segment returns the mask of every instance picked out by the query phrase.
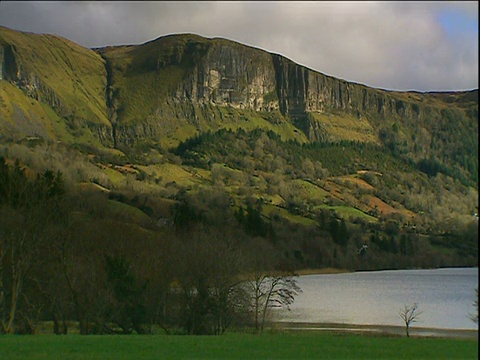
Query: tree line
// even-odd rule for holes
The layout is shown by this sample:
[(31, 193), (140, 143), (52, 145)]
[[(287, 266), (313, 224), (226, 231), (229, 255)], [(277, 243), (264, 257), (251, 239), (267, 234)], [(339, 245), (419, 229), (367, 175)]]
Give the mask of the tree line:
[(126, 222), (109, 215), (108, 208), (110, 199), (99, 193), (66, 189), (61, 172), (47, 171), (37, 175), (27, 173), (18, 162), (9, 165), (4, 158), (0, 158), (0, 333), (34, 334), (40, 322), (51, 321), (53, 333), (66, 335), (74, 323), (80, 334), (151, 333), (154, 326), (163, 328), (167, 333), (201, 334), (222, 334), (231, 326), (248, 326), (262, 331), (271, 308), (278, 306), (289, 306), (299, 291), (292, 268), (279, 261), (278, 251), (265, 239), (233, 230), (228, 232), (218, 230), (199, 221), (190, 221), (188, 205), (173, 207), (174, 225), (169, 229), (140, 227), (133, 222)]
[[(297, 269), (331, 267), (355, 270), (373, 270), (387, 268), (452, 266), (476, 262), (478, 225), (467, 229), (465, 234), (455, 232), (445, 235), (425, 236), (410, 228), (405, 228), (393, 218), (377, 223), (368, 223), (359, 219), (347, 221), (331, 210), (323, 209), (313, 211), (317, 225), (305, 225), (289, 221), (274, 212), (267, 214), (262, 199), (247, 196), (242, 203), (219, 184), (192, 192), (179, 190), (169, 200), (168, 222), (157, 223), (162, 207), (150, 199), (151, 194), (130, 193), (125, 191), (90, 190), (66, 184), (62, 172), (49, 170), (36, 174), (0, 157), (0, 331), (4, 333), (34, 333), (41, 322), (50, 321), (56, 334), (68, 333), (75, 326), (81, 334), (150, 333), (158, 327), (169, 333), (196, 334), (221, 334), (229, 328), (245, 326), (262, 331), (272, 307), (289, 305), (299, 291), (294, 276)], [(474, 240), (464, 243), (463, 236)]]

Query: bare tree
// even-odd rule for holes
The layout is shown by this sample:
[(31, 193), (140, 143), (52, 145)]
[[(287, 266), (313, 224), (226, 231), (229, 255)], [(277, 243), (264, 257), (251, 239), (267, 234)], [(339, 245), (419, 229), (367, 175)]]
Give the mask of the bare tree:
[(478, 288), (476, 288), (475, 291), (475, 299), (473, 302), (473, 306), (475, 307), (476, 313), (477, 314), (469, 314), (469, 318), (475, 323), (478, 324), (478, 318), (479, 320), (478, 313)]
[(242, 276), (245, 261), (239, 243), (235, 237), (234, 238), (204, 226), (199, 233), (185, 233), (178, 245), (175, 256), (177, 270), (176, 281), (180, 295), (178, 303), (180, 308), (180, 316), (185, 332), (189, 334), (211, 334), (218, 335), (223, 334), (226, 330), (237, 318), (242, 316), (248, 309), (248, 296), (244, 289), (244, 280)]
[(419, 304), (415, 303), (411, 306), (404, 305), (404, 307), (400, 312), (400, 316), (403, 320), (405, 323), (406, 329), (406, 333), (407, 337), (410, 337), (410, 328), (411, 324), (418, 321), (418, 317), (423, 313), (420, 311), (418, 311), (418, 305)]
[(296, 296), (301, 290), (296, 281), (296, 275), (293, 271), (285, 269), (279, 270), (278, 255), (272, 244), (260, 238), (255, 238), (255, 247), (250, 245), (249, 255), (250, 281), (247, 282), (251, 296), (252, 306), (255, 328), (255, 332), (262, 332), (264, 328), (268, 313), (274, 308), (284, 307), (288, 308), (293, 303)]
[(28, 294), (27, 290), (31, 290), (33, 283), (36, 287), (39, 283), (35, 273), (36, 266), (42, 268), (46, 258), (38, 255), (41, 250), (49, 246), (50, 238), (53, 233), (52, 229), (60, 223), (63, 215), (60, 204), (63, 196), (63, 178), (61, 174), (50, 171), (37, 175), (36, 179), (31, 180), (17, 162), (11, 169), (7, 166), (4, 159), (0, 157), (0, 289), (0, 333), (29, 332), (34, 332), (34, 318), (38, 317), (39, 312), (33, 300), (38, 298), (38, 294)]
[[(284, 306), (288, 308), (294, 301), (296, 295), (301, 292), (301, 288), (297, 285), (294, 273), (287, 271), (274, 271), (272, 272), (264, 272), (256, 273), (254, 281), (252, 283), (255, 314), (255, 327), (256, 331), (263, 331), (269, 309), (282, 307)], [(259, 318), (261, 315), (261, 321)]]

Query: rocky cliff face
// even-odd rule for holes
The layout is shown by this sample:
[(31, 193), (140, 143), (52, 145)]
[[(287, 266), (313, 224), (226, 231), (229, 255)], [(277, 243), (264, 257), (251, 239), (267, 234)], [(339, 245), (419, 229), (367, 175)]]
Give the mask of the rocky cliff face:
[[(207, 104), (244, 110), (267, 112), (279, 110), (283, 116), (306, 134), (310, 141), (326, 139), (321, 125), (308, 113), (346, 113), (361, 119), (367, 119), (376, 127), (381, 126), (383, 121), (392, 122), (398, 118), (408, 118), (414, 121), (422, 118), (426, 109), (419, 94), (408, 98), (400, 93), (384, 91), (330, 77), (299, 65), (281, 56), (225, 40), (207, 39), (177, 35), (155, 40), (149, 46), (162, 47), (164, 42), (169, 41), (169, 46), (163, 53), (153, 54), (149, 61), (149, 72), (168, 71), (176, 67), (183, 67), (184, 74), (167, 93), (167, 104), (190, 104), (194, 107)], [(150, 114), (140, 121), (150, 131), (130, 131), (130, 135), (168, 136), (168, 132), (159, 129), (157, 122), (165, 122), (165, 118), (160, 115), (165, 112), (158, 103), (151, 105)], [(199, 129), (194, 110), (185, 112), (174, 110), (170, 111), (183, 123), (195, 125)], [(123, 132), (132, 126), (138, 128), (138, 124), (129, 124), (128, 120), (119, 115), (114, 118), (124, 123)], [(132, 49), (129, 54), (131, 63), (138, 63), (140, 50)], [(147, 98), (153, 94), (146, 94), (144, 89), (139, 89), (138, 97)], [(108, 59), (110, 55), (109, 50), (102, 50), (104, 57)], [(118, 62), (120, 58), (110, 57), (113, 63)], [(123, 74), (128, 77), (128, 70)]]
[(190, 76), (176, 89), (175, 98), (181, 101), (192, 100), (200, 104), (209, 103), (224, 106), (230, 105), (238, 109), (250, 109), (256, 111), (270, 111), (278, 108), (278, 102), (276, 98), (276, 89), (275, 74), (270, 55), (262, 51), (235, 44), (214, 43), (210, 46), (206, 55), (194, 68)]
[(79, 128), (88, 130), (98, 142), (108, 147), (130, 147), (142, 141), (176, 143), (200, 132), (225, 127), (250, 129), (260, 127), (276, 130), (279, 123), (292, 138), (299, 129), (311, 141), (355, 140), (382, 143), (395, 148), (414, 149), (418, 157), (428, 155), (439, 148), (446, 130), (452, 126), (452, 118), (458, 124), (462, 138), (478, 135), (478, 91), (447, 94), (425, 94), (410, 92), (390, 92), (344, 81), (309, 69), (281, 56), (223, 39), (207, 39), (194, 35), (171, 35), (137, 46), (109, 47), (92, 51), (57, 37), (19, 33), (0, 27), (0, 48), (1, 80), (13, 84), (28, 97), (49, 105), (64, 122), (78, 132)]
[(176, 99), (184, 101), (210, 102), (220, 105), (229, 105), (241, 109), (251, 109), (257, 111), (271, 111), (279, 108), (282, 113), (293, 117), (304, 116), (306, 112), (345, 111), (353, 113), (369, 111), (383, 116), (408, 115), (414, 112), (418, 115), (419, 107), (412, 104), (397, 101), (387, 92), (374, 89), (327, 76), (299, 65), (279, 55), (267, 53), (261, 50), (248, 47), (233, 43), (211, 44), (205, 57), (197, 64), (189, 77), (180, 84), (175, 94)]
[[(207, 39), (192, 35), (173, 35), (137, 47), (101, 49), (100, 53), (111, 66), (112, 105), (111, 109), (112, 135), (116, 146), (133, 146), (143, 140), (171, 139), (167, 143), (171, 145), (201, 132), (225, 127), (250, 129), (255, 126), (280, 131), (276, 125), (288, 126), (291, 140), (300, 130), (309, 141), (328, 141), (353, 140), (384, 145), (397, 154), (407, 154), (414, 161), (438, 158), (453, 167), (461, 153), (476, 151), (478, 145), (478, 91), (447, 94), (426, 94), (411, 92), (397, 92), (375, 89), (328, 76), (299, 65), (281, 56), (222, 39)], [(277, 114), (273, 123), (265, 114)], [(452, 143), (463, 144), (456, 147)]]

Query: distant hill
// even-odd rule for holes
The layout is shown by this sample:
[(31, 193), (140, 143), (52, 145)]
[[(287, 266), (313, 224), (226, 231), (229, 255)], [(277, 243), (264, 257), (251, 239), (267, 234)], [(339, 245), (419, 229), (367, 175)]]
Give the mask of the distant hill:
[[(345, 219), (352, 234), (357, 232), (355, 247), (371, 241), (380, 253), (388, 247), (381, 236), (399, 244), (403, 231), (431, 237), (429, 245), (449, 249), (448, 264), (459, 264), (479, 249), (461, 236), (478, 209), (478, 90), (428, 93), (387, 91), (341, 80), (304, 67), (282, 56), (220, 38), (205, 38), (191, 34), (168, 35), (144, 44), (87, 49), (59, 36), (27, 33), (0, 27), (0, 141), (6, 158), (20, 158), (25, 165), (39, 171), (50, 165), (69, 173), (73, 182), (94, 182), (112, 191), (151, 194), (149, 202), (129, 204), (144, 209), (155, 222), (172, 216), (164, 206), (193, 197), (200, 209), (203, 205), (198, 197), (202, 190), (222, 188), (230, 206), (237, 210), (254, 199), (261, 205), (261, 213), (266, 221), (283, 220), (306, 227), (318, 225), (331, 241), (335, 238), (328, 224), (331, 218)], [(311, 245), (294, 244), (290, 248), (306, 254), (308, 266), (322, 266), (322, 258), (309, 253)], [(48, 147), (49, 161), (37, 161), (42, 147)], [(65, 154), (78, 160), (68, 162), (55, 154)]]

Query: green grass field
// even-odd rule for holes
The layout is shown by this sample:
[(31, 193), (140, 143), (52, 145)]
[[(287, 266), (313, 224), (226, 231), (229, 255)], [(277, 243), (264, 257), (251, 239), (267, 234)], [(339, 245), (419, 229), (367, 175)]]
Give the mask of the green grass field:
[(70, 335), (64, 336), (46, 335), (24, 336), (0, 335), (0, 359), (7, 359), (201, 359), (380, 359), (478, 359), (478, 340), (431, 338), (413, 338), (357, 335), (353, 334), (316, 333), (312, 332), (301, 333), (296, 332), (253, 335), (242, 333), (232, 333), (220, 336), (171, 336), (161, 335), (141, 336), (135, 335), (119, 336), (90, 336)]

